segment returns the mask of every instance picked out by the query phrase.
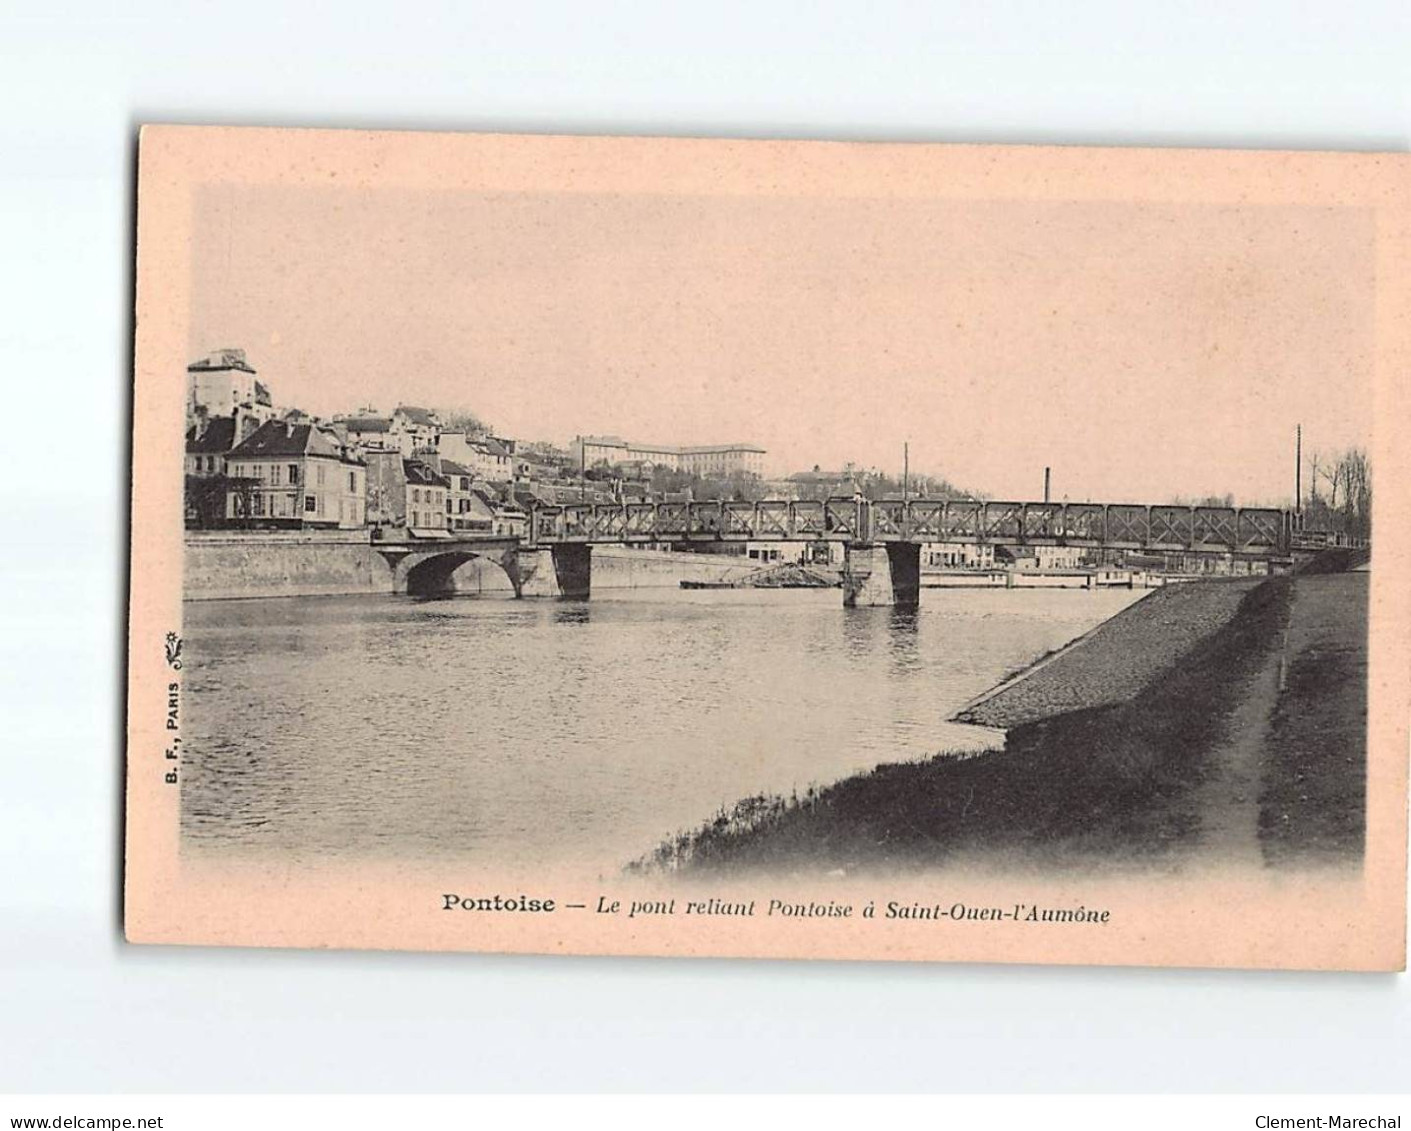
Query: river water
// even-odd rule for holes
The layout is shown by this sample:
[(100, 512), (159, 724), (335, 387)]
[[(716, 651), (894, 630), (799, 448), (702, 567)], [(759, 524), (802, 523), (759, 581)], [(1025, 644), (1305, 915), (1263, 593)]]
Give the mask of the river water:
[(559, 864), (611, 872), (745, 796), (822, 785), (877, 764), (992, 744), (991, 733), (946, 722), (948, 715), (1011, 671), (1095, 626), (1142, 594), (1124, 590), (926, 590), (919, 611), (842, 608), (838, 590), (650, 590), (604, 590), (585, 603), (464, 597), (430, 601), (374, 596), (187, 603), (182, 828), (186, 851), (300, 860), (385, 858), (476, 862), (490, 866)]

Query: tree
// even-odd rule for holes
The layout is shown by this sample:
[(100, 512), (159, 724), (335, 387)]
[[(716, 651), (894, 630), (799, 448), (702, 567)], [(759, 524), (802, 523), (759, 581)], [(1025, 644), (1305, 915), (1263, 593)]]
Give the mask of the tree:
[(444, 414), (443, 419), (450, 430), (462, 432), (474, 436), (489, 436), (493, 434), (493, 426), (485, 422), (475, 414), (467, 410), (454, 410)]
[[(1327, 531), (1364, 539), (1371, 538), (1372, 492), (1370, 461), (1365, 450), (1356, 446), (1340, 452), (1318, 452), (1313, 454), (1309, 493), (1304, 505), (1304, 524), (1307, 529)], [(1328, 489), (1326, 499), (1320, 492), (1320, 483)]]

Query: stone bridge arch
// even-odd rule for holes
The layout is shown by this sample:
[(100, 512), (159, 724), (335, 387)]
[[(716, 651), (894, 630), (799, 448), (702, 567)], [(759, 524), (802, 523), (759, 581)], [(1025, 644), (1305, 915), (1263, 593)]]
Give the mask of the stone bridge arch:
[(458, 568), (478, 558), (493, 562), (505, 571), (518, 597), (520, 590), (520, 580), (515, 546), (509, 543), (469, 549), (463, 546), (438, 547), (408, 551), (402, 548), (378, 551), (391, 568), (391, 591), (398, 595), (425, 596), (449, 596), (457, 592), (452, 577)]

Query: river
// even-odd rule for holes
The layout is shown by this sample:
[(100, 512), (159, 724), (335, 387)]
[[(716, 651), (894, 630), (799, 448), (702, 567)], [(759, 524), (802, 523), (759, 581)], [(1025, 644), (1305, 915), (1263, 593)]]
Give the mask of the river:
[(648, 590), (602, 591), (585, 603), (464, 597), (430, 601), (372, 596), (193, 602), (185, 604), (185, 765), (181, 789), (183, 850), (193, 853), (309, 860), (384, 858), (526, 865), (555, 864), (611, 872), (743, 797), (821, 785), (878, 764), (990, 744), (990, 733), (945, 721), (956, 709), (1017, 667), (1081, 634), (1142, 596), (1129, 590), (925, 590), (919, 611), (843, 608), (837, 590)]

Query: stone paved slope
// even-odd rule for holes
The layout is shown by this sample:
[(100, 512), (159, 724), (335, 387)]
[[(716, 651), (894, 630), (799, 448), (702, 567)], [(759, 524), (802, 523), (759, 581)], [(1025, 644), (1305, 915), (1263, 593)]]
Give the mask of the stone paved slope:
[(1069, 711), (1129, 700), (1200, 641), (1230, 620), (1243, 597), (1261, 578), (1179, 582), (1156, 590), (1056, 654), (1041, 661), (955, 715), (956, 721), (1003, 729)]

